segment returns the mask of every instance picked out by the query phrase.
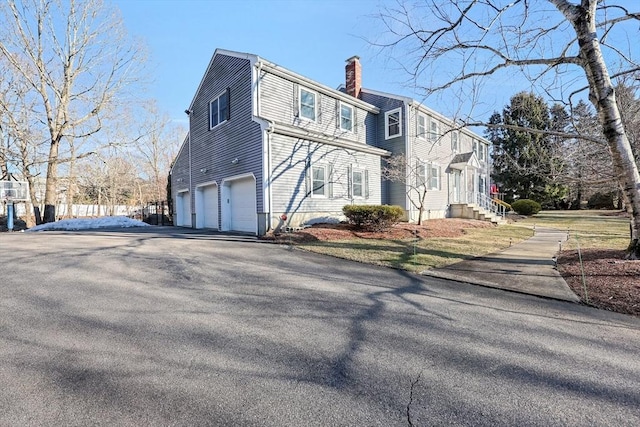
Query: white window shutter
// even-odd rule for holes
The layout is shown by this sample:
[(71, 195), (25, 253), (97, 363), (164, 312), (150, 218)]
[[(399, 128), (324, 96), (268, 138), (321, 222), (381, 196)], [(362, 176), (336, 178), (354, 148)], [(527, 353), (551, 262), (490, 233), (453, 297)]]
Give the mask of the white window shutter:
[(365, 197), (367, 200), (370, 196), (369, 189), (369, 176), (368, 171), (366, 168), (364, 171), (364, 183), (365, 189), (364, 194), (365, 192)]
[(327, 180), (328, 192), (327, 197), (329, 198), (333, 198), (333, 165), (329, 164), (327, 168), (328, 170), (328, 176)]
[(299, 101), (299, 85), (294, 83), (293, 88), (293, 100), (294, 98), (293, 105), (293, 109), (294, 117), (299, 117), (299, 106), (300, 108)]

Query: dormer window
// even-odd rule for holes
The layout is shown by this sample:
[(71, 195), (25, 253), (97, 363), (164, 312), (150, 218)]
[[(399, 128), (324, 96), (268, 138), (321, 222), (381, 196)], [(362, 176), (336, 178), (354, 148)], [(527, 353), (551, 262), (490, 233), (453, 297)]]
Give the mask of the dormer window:
[(395, 137), (401, 136), (401, 109), (397, 108), (399, 109), (392, 110), (385, 113), (385, 139), (389, 139)]

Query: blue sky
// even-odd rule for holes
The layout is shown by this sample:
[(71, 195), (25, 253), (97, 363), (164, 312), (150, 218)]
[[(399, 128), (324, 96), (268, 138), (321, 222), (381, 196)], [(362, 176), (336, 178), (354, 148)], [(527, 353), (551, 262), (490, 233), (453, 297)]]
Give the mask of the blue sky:
[(154, 78), (150, 93), (173, 119), (186, 122), (184, 111), (189, 105), (215, 49), (220, 48), (252, 53), (334, 88), (344, 82), (345, 60), (354, 55), (360, 55), (363, 68), (363, 86), (378, 90), (414, 96), (403, 84), (408, 78), (395, 70), (393, 64), (384, 60), (364, 38), (374, 38), (380, 28), (374, 17), (381, 3), (374, 0), (297, 0), (254, 1), (242, 0), (231, 1), (215, 0), (116, 0), (128, 30), (133, 36), (143, 38), (151, 52), (150, 71)]
[[(448, 92), (425, 100), (422, 93), (410, 87), (407, 75), (398, 69), (397, 63), (368, 42), (378, 38), (384, 29), (377, 16), (383, 5), (397, 5), (395, 0), (110, 0), (120, 8), (125, 25), (132, 36), (143, 39), (149, 48), (151, 55), (149, 70), (154, 79), (150, 94), (175, 122), (186, 123), (185, 110), (189, 105), (215, 49), (220, 48), (252, 53), (331, 87), (336, 87), (344, 82), (344, 60), (354, 55), (360, 56), (363, 69), (363, 87), (409, 96), (450, 117), (457, 112), (458, 100)], [(475, 118), (487, 120), (492, 112), (502, 109), (516, 92), (532, 89), (531, 84), (523, 78), (511, 76), (494, 76), (486, 82), (481, 97), (482, 102), (474, 107)], [(584, 74), (564, 75), (571, 80), (577, 77), (579, 84), (584, 86)], [(622, 5), (636, 4), (639, 0), (617, 0)], [(624, 39), (621, 43), (633, 43), (635, 35), (631, 33), (631, 38)], [(435, 70), (446, 72), (446, 68)]]

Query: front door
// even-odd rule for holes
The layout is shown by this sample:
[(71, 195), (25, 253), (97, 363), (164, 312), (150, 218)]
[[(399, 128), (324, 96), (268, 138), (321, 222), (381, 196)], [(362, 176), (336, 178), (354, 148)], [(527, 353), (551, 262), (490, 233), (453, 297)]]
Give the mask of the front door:
[(452, 198), (453, 203), (459, 203), (461, 199), (461, 171), (453, 171), (452, 188)]

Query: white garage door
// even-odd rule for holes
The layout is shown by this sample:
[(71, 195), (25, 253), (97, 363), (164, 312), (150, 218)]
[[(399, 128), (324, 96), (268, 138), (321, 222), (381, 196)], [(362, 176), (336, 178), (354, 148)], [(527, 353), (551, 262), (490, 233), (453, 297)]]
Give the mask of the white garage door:
[(218, 229), (218, 189), (217, 185), (211, 185), (203, 188), (203, 213), (202, 211), (203, 219), (203, 227), (205, 228)]
[(229, 202), (231, 206), (229, 210), (231, 215), (230, 222), (230, 230), (237, 231), (255, 233), (257, 232), (257, 218), (256, 195), (256, 188), (255, 179), (253, 177), (230, 181), (230, 193)]
[(176, 202), (177, 202), (176, 210), (177, 214), (177, 225), (185, 227), (191, 227), (191, 215), (190, 196), (190, 192), (183, 192), (178, 194)]

